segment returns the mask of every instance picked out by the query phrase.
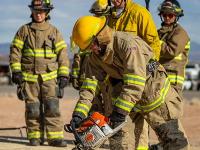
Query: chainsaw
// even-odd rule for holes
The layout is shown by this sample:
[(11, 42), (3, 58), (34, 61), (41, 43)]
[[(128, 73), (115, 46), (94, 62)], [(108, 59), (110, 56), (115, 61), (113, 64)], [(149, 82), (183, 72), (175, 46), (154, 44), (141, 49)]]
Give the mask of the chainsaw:
[(74, 134), (75, 139), (74, 144), (77, 146), (73, 149), (76, 150), (91, 150), (97, 148), (98, 148), (104, 143), (112, 136), (115, 134), (125, 125), (126, 121), (121, 124), (115, 128), (113, 129), (110, 127), (108, 123), (109, 121), (108, 117), (106, 117), (98, 112), (93, 112), (93, 113), (83, 120), (79, 128), (75, 128), (75, 125), (71, 124), (66, 124), (64, 127), (65, 131)]

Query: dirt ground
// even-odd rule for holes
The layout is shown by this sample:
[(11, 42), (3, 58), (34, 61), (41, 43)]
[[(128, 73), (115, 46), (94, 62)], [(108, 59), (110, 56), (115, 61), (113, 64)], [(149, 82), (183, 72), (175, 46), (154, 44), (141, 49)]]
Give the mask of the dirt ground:
[[(25, 129), (21, 128), (21, 133), (19, 129), (14, 129), (25, 126), (24, 113), (24, 102), (18, 100), (15, 94), (15, 88), (4, 87), (6, 88), (0, 88), (0, 145), (0, 150), (57, 150), (71, 150), (73, 147), (72, 139), (73, 141), (73, 136), (65, 132), (65, 138), (69, 143), (67, 148), (56, 148), (47, 146), (46, 142), (44, 146), (35, 147), (27, 146), (28, 142), (26, 139), (26, 134)], [(200, 135), (199, 137), (200, 131), (200, 93), (196, 92), (194, 93), (186, 93), (184, 96), (185, 101), (184, 110), (184, 115), (182, 121), (185, 129), (190, 141), (192, 150), (200, 150)], [(70, 88), (67, 88), (65, 96), (60, 102), (60, 107), (64, 123), (69, 123), (74, 106), (78, 97), (78, 93)], [(150, 143), (157, 143), (157, 138), (151, 130), (151, 136)], [(3, 128), (13, 128), (13, 130), (3, 130)], [(103, 147), (102, 149), (108, 149), (107, 147)]]

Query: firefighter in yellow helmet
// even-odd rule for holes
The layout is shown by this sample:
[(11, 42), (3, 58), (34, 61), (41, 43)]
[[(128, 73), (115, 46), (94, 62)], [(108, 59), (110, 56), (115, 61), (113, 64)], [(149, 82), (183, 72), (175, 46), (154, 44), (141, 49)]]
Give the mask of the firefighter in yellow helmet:
[(49, 23), (48, 20), (50, 19), (49, 12), (53, 9), (53, 5), (51, 4), (50, 0), (33, 0), (29, 6), (31, 10), (31, 15), (32, 21), (20, 27), (15, 36), (13, 40), (11, 45), (10, 58), (10, 64), (12, 72), (12, 81), (18, 85), (18, 98), (25, 101), (25, 113), (27, 129), (27, 136), (30, 142), (30, 146), (37, 146), (44, 143), (44, 134), (46, 133), (48, 144), (51, 146), (66, 147), (66, 141), (64, 141), (63, 126), (59, 109), (59, 101), (58, 97), (63, 97), (58, 91), (66, 86), (68, 82), (69, 70), (69, 62), (66, 51), (67, 46), (58, 29)]
[(140, 113), (157, 134), (163, 149), (177, 149), (175, 150), (186, 149), (189, 147), (188, 141), (183, 128), (182, 128), (181, 123), (177, 116), (178, 113), (175, 105), (181, 98), (175, 90), (170, 86), (170, 82), (163, 66), (153, 59), (153, 53), (151, 48), (139, 37), (126, 32), (114, 31), (106, 25), (106, 19), (102, 17), (100, 18), (92, 16), (85, 16), (78, 19), (74, 26), (72, 36), (75, 43), (82, 49), (89, 49), (92, 53), (86, 68), (86, 77), (80, 91), (80, 97), (75, 107), (72, 117), (71, 123), (78, 127), (81, 121), (87, 117), (91, 107), (93, 98), (96, 92), (98, 82), (102, 75), (102, 72), (106, 72), (111, 77), (121, 80), (121, 87), (117, 87), (120, 92), (114, 94), (119, 94), (113, 105), (113, 111), (110, 117), (111, 124), (115, 127), (125, 121), (125, 117), (133, 110)]
[[(168, 77), (170, 80), (171, 86), (176, 90), (178, 94), (182, 97), (183, 81), (184, 83), (185, 73), (185, 67), (188, 61), (188, 55), (190, 47), (190, 40), (188, 34), (178, 22), (179, 18), (183, 16), (183, 10), (177, 0), (164, 0), (158, 8), (159, 13), (158, 15), (160, 16), (162, 23), (161, 22), (161, 27), (158, 31), (160, 39), (161, 47), (161, 51), (160, 58), (159, 62), (163, 65), (166, 70)], [(181, 113), (180, 112), (180, 117), (182, 116), (183, 108), (183, 102), (181, 101), (180, 100), (176, 107)], [(161, 144), (155, 144), (157, 145), (152, 145), (150, 149), (154, 150), (155, 149), (159, 149), (160, 145)]]

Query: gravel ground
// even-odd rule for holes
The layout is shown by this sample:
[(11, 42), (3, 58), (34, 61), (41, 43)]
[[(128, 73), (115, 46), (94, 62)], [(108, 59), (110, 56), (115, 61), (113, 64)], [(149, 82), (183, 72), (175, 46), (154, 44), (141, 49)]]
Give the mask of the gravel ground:
[[(44, 146), (35, 147), (27, 146), (28, 142), (26, 139), (26, 134), (25, 129), (19, 130), (2, 130), (2, 128), (16, 128), (25, 126), (24, 115), (24, 102), (18, 100), (15, 93), (17, 87), (13, 86), (0, 86), (0, 98), (1, 96), (0, 105), (0, 150), (58, 150), (70, 150), (74, 147), (72, 142), (73, 138), (72, 134), (65, 133), (65, 138), (69, 144), (67, 148), (61, 148), (49, 147), (46, 142)], [(187, 90), (184, 94), (185, 104), (184, 111), (184, 115), (182, 121), (190, 142), (192, 146), (191, 150), (200, 150), (200, 140), (199, 136), (200, 132), (200, 114), (199, 116), (200, 108), (200, 92), (187, 92)], [(69, 87), (65, 89), (65, 96), (60, 102), (60, 109), (63, 117), (64, 123), (69, 123), (74, 106), (78, 97), (78, 92)], [(150, 134), (151, 138), (150, 143), (156, 143), (157, 139), (154, 133), (151, 130)], [(107, 149), (107, 145), (104, 147), (99, 150)]]

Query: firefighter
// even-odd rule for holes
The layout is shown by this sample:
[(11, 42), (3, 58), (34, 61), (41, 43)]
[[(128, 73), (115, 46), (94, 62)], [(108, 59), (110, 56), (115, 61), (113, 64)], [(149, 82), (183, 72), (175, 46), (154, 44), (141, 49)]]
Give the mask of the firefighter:
[[(111, 15), (108, 16), (108, 24), (109, 26), (117, 31), (122, 31), (129, 32), (140, 37), (141, 38), (148, 44), (152, 47), (154, 54), (154, 58), (158, 60), (159, 60), (160, 50), (160, 44), (158, 35), (156, 27), (150, 13), (142, 6), (130, 0), (104, 0), (105, 1), (106, 1), (108, 6), (103, 8), (109, 8), (110, 2), (112, 2), (113, 6), (112, 8), (110, 5), (111, 9)], [(135, 124), (135, 130), (134, 128), (136, 142), (135, 140), (135, 146), (137, 150), (143, 149), (148, 149), (148, 126), (141, 115), (139, 114), (131, 113), (132, 116), (135, 116), (134, 122)], [(110, 139), (111, 146), (113, 150), (120, 147), (123, 149), (131, 149), (128, 141), (127, 140), (127, 136), (129, 135), (126, 135), (129, 131), (125, 125), (123, 132), (125, 132), (121, 136), (113, 138)], [(118, 80), (110, 78), (111, 83), (113, 83), (113, 86), (117, 84)], [(94, 5), (95, 3), (91, 6), (93, 6), (93, 12), (95, 9), (98, 13), (99, 8), (97, 6), (99, 5)], [(103, 0), (97, 0), (95, 2), (97, 3)], [(122, 141), (123, 145), (118, 144), (121, 143), (118, 141)], [(115, 97), (111, 98), (115, 100)]]
[(110, 116), (110, 120), (113, 127), (115, 127), (125, 121), (126, 116), (133, 110), (140, 113), (157, 134), (163, 149), (174, 149), (178, 150), (183, 149), (188, 149), (189, 146), (188, 141), (180, 121), (177, 116), (179, 112), (176, 108), (176, 103), (182, 99), (173, 88), (171, 88), (170, 83), (165, 70), (158, 62), (152, 59), (154, 56), (150, 47), (139, 37), (126, 32), (114, 31), (106, 25), (106, 18), (100, 18), (92, 16), (85, 16), (78, 19), (74, 26), (72, 37), (75, 43), (82, 49), (90, 49), (92, 53), (86, 68), (86, 77), (80, 91), (80, 97), (75, 107), (72, 117), (71, 123), (78, 127), (83, 120), (87, 117), (91, 107), (93, 98), (95, 94), (98, 82), (102, 75), (102, 72), (106, 72), (110, 76), (121, 81), (117, 88), (121, 92), (116, 93), (118, 96), (114, 104), (112, 113)]
[(131, 0), (111, 0), (111, 1), (114, 6), (112, 9), (112, 14), (109, 19), (108, 25), (117, 31), (121, 31), (130, 32), (133, 34), (138, 36), (144, 40), (145, 42), (151, 46), (155, 55), (154, 58), (158, 60), (159, 60), (160, 50), (159, 38), (155, 24), (149, 11), (144, 7), (136, 3)]
[(111, 15), (111, 6), (109, 4), (110, 0), (96, 0), (92, 5), (89, 11), (91, 13), (95, 15), (96, 16), (107, 16)]
[(63, 126), (59, 109), (59, 101), (58, 96), (61, 97), (58, 92), (60, 88), (64, 88), (68, 84), (69, 68), (69, 62), (68, 57), (66, 51), (67, 46), (60, 33), (58, 29), (49, 23), (50, 16), (48, 15), (53, 8), (53, 6), (49, 0), (33, 0), (29, 6), (31, 11), (31, 15), (32, 21), (20, 27), (15, 36), (12, 42), (10, 52), (10, 64), (12, 72), (12, 81), (18, 85), (18, 96), (21, 100), (25, 100), (25, 116), (27, 128), (27, 136), (30, 142), (30, 146), (37, 146), (44, 143), (43, 138), (45, 132), (47, 137), (48, 143), (50, 146), (65, 147), (67, 143), (64, 140), (63, 130)]
[(170, 81), (171, 84), (180, 95), (182, 95), (183, 84), (185, 75), (185, 67), (188, 61), (188, 55), (190, 47), (190, 41), (189, 37), (187, 33), (181, 25), (177, 22), (179, 18), (183, 16), (183, 10), (180, 6), (179, 2), (175, 0), (165, 0), (160, 6), (158, 9), (159, 11), (159, 15), (161, 19), (162, 23), (161, 22), (161, 27), (158, 31), (160, 39), (161, 47), (161, 53), (160, 62), (165, 68), (168, 74)]
[[(159, 13), (158, 15), (160, 16), (162, 23), (161, 22), (161, 27), (158, 31), (160, 39), (161, 47), (161, 51), (160, 58), (159, 62), (163, 65), (166, 70), (168, 77), (170, 80), (171, 86), (176, 90), (178, 94), (182, 97), (182, 93), (183, 85), (185, 74), (185, 67), (188, 61), (188, 55), (190, 47), (190, 40), (188, 34), (178, 22), (176, 22), (180, 19), (178, 18), (183, 16), (183, 10), (180, 6), (179, 2), (175, 0), (165, 0), (158, 8)], [(177, 105), (177, 110), (178, 108), (181, 113), (180, 112), (180, 117), (182, 116), (183, 108), (183, 103), (181, 100)], [(152, 145), (150, 149), (154, 150), (155, 149), (159, 149), (160, 145), (158, 144), (154, 144), (156, 145)]]
[[(109, 89), (108, 83), (109, 84), (108, 80), (108, 76), (105, 74), (104, 74), (102, 79), (99, 82), (98, 87), (98, 91), (93, 101), (93, 106), (91, 110), (92, 111), (98, 111), (102, 113), (106, 116), (109, 116), (112, 110), (111, 109), (112, 102), (107, 100), (110, 98), (108, 93)], [(85, 77), (85, 67), (90, 56), (91, 52), (86, 50), (84, 52), (80, 50), (79, 51), (79, 52), (74, 54), (74, 57), (72, 65), (72, 70), (70, 79), (72, 83), (72, 85), (75, 89), (80, 90), (80, 88)], [(99, 0), (94, 2), (89, 11), (91, 13), (95, 16), (99, 17), (104, 16), (108, 16), (110, 12), (110, 8), (108, 5), (107, 0)]]

